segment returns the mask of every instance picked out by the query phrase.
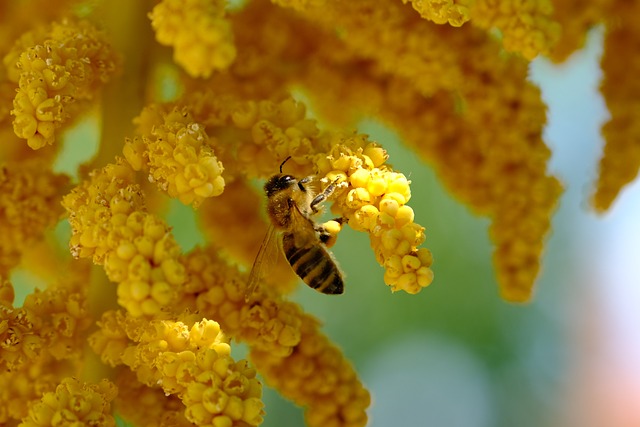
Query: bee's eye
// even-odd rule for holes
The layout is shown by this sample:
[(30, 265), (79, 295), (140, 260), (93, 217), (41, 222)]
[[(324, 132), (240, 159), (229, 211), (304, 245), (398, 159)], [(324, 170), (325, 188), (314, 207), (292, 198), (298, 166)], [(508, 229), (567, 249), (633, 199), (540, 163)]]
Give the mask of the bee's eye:
[(288, 175), (276, 175), (269, 180), (265, 185), (265, 190), (268, 196), (269, 196), (279, 191), (284, 190), (293, 186), (297, 182), (294, 176)]

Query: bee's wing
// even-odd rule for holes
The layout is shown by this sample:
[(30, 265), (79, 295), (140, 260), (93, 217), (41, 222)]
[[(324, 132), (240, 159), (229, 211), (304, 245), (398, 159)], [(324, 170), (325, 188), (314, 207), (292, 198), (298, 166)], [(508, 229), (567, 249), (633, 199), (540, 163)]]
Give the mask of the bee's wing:
[(253, 264), (249, 277), (245, 293), (245, 300), (247, 303), (256, 288), (263, 275), (265, 261), (270, 259), (273, 260), (279, 247), (276, 238), (278, 233), (272, 223), (270, 225)]

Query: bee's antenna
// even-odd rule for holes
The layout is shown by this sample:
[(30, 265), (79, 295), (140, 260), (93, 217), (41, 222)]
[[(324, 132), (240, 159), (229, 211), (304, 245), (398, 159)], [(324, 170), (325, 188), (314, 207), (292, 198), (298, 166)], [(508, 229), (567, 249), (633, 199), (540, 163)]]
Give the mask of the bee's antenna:
[(281, 164), (279, 169), (281, 174), (283, 173), (282, 170), (284, 164), (290, 159), (291, 159), (292, 156), (288, 156)]

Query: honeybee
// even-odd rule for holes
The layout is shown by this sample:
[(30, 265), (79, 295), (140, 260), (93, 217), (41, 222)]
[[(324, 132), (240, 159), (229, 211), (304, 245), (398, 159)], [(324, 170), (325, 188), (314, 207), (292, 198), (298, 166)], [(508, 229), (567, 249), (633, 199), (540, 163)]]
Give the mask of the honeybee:
[[(312, 181), (312, 177), (306, 177), (298, 180), (294, 176), (282, 173), (282, 167), (291, 157), (287, 157), (280, 166), (280, 173), (271, 177), (264, 186), (267, 199), (267, 212), (270, 219), (269, 227), (250, 272), (245, 298), (247, 302), (260, 280), (263, 264), (268, 254), (278, 247), (277, 237), (280, 237), (280, 248), (294, 271), (309, 287), (326, 294), (342, 294), (344, 290), (343, 276), (326, 245), (334, 237), (324, 226), (314, 221), (312, 217), (319, 212), (320, 204), (332, 194), (337, 185), (337, 180), (326, 187), (321, 193), (314, 195), (306, 185)], [(337, 223), (342, 224), (342, 219), (336, 219)]]

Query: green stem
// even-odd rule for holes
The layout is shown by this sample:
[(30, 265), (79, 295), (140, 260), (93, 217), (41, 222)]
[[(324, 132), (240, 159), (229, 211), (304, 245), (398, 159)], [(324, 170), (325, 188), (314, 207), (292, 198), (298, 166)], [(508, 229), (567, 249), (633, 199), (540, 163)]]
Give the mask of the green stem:
[(108, 33), (114, 49), (123, 57), (123, 72), (104, 88), (102, 102), (102, 121), (101, 140), (97, 156), (91, 161), (90, 170), (114, 161), (115, 156), (121, 155), (124, 138), (133, 134), (133, 118), (139, 114), (145, 102), (146, 84), (149, 78), (150, 61), (147, 53), (153, 41), (153, 33), (147, 15), (151, 8), (151, 3), (144, 1), (118, 0), (105, 1), (95, 14), (95, 19), (100, 21)]

